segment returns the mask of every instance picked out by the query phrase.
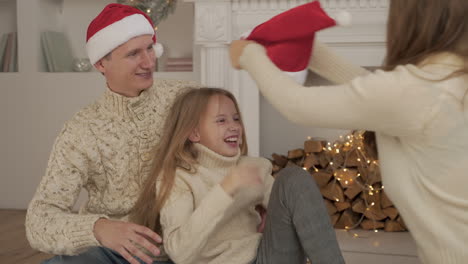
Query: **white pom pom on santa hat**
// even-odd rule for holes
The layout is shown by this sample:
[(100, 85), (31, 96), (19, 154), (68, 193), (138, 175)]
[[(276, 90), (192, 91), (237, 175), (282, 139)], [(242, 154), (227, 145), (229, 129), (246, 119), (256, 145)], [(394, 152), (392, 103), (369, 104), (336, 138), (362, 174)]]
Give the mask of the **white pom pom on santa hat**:
[(162, 44), (158, 42), (153, 45), (153, 48), (155, 52), (156, 57), (159, 58), (163, 55), (164, 51), (164, 48)]
[(337, 12), (334, 16), (334, 20), (336, 21), (337, 25), (342, 26), (350, 26), (352, 23), (352, 18), (351, 14), (347, 11), (342, 10), (342, 11)]

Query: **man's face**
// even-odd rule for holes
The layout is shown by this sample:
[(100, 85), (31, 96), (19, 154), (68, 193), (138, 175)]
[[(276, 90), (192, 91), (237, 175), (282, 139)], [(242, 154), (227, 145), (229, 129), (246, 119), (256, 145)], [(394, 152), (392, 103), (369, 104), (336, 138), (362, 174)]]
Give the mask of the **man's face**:
[(152, 35), (143, 35), (131, 39), (115, 49), (111, 52), (110, 56), (102, 59), (95, 64), (95, 66), (105, 77), (108, 85), (111, 90), (119, 94), (129, 97), (134, 97), (139, 95), (143, 90), (147, 89), (153, 85), (153, 73), (155, 69), (156, 57), (153, 48)]

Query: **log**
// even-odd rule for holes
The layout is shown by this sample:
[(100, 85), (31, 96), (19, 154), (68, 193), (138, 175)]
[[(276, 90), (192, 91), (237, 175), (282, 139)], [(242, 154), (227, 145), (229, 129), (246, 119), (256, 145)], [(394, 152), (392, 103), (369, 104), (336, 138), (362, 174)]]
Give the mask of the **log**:
[(386, 214), (379, 208), (374, 206), (370, 207), (369, 207), (365, 210), (364, 215), (369, 219), (377, 221), (383, 220), (387, 218)]
[(394, 207), (388, 207), (382, 210), (386, 216), (388, 216), (391, 220), (395, 220), (397, 218), (398, 214), (399, 214), (397, 209)]
[(335, 226), (339, 219), (341, 215), (340, 213), (336, 213), (336, 214), (331, 215), (330, 219), (333, 227), (334, 226)]
[(360, 218), (358, 214), (354, 213), (351, 209), (346, 209), (341, 215), (339, 219), (335, 225), (336, 228), (343, 229), (348, 229), (353, 227), (358, 224), (359, 218)]
[(289, 159), (285, 167), (297, 167), (298, 166), (294, 161), (290, 160)]
[(378, 165), (372, 162), (369, 166), (368, 171), (368, 175), (367, 184), (372, 185), (382, 182), (381, 175)]
[(367, 201), (367, 204), (370, 205), (373, 203), (374, 203), (374, 207), (382, 208), (381, 205), (381, 192), (364, 190), (366, 191), (363, 191), (360, 196), (363, 200)]
[(307, 153), (318, 153), (323, 151), (324, 143), (323, 141), (312, 140), (308, 140), (304, 142), (304, 151)]
[(381, 229), (384, 228), (385, 224), (386, 223), (379, 221), (375, 221), (366, 219), (362, 221), (360, 225), (362, 229), (367, 230)]
[(296, 165), (305, 169), (306, 171), (307, 169), (308, 168), (304, 168), (304, 158), (298, 158), (290, 160), (292, 162)]
[(321, 188), (327, 185), (330, 180), (333, 176), (332, 174), (320, 171), (318, 172), (313, 172), (311, 173), (315, 180), (318, 186)]
[(353, 150), (355, 151), (349, 152), (344, 154), (346, 158), (345, 159), (345, 164), (343, 164), (347, 167), (359, 167), (357, 166), (361, 163), (358, 161), (358, 157), (359, 158), (356, 150)]
[(304, 155), (305, 154), (303, 149), (296, 149), (288, 151), (287, 159), (288, 158), (289, 159), (293, 159), (302, 158)]
[(368, 176), (367, 166), (366, 168), (364, 165), (360, 164), (358, 166), (358, 172), (360, 176), (359, 176), (363, 183), (367, 184)]
[(342, 167), (344, 163), (344, 158), (342, 154), (340, 153), (327, 152), (327, 155), (330, 161), (333, 162), (333, 165), (335, 168)]
[(372, 192), (371, 191), (372, 195), (368, 192), (364, 192), (361, 194), (361, 198), (365, 201), (367, 201), (367, 206), (369, 207), (365, 210), (364, 214), (368, 219), (379, 221), (384, 219), (387, 217), (383, 212), (380, 203), (380, 192)]
[(337, 209), (335, 205), (330, 201), (326, 199), (323, 199), (329, 215), (331, 216), (332, 215), (336, 213), (337, 211)]
[(344, 202), (335, 202), (334, 204), (337, 210), (340, 212), (351, 207), (351, 206), (350, 202), (346, 202), (348, 201)]
[(366, 208), (366, 206), (364, 202), (361, 198), (357, 198), (352, 204), (352, 209), (354, 212), (363, 214), (365, 212)]
[(306, 169), (310, 169), (311, 167), (319, 165), (319, 161), (316, 155), (317, 154), (311, 153), (309, 154), (307, 154), (307, 156), (305, 160), (303, 165)]
[(407, 230), (408, 229), (402, 217), (400, 216), (398, 216), (398, 218), (396, 220), (403, 228)]
[(405, 231), (405, 229), (399, 222), (391, 220), (387, 220), (385, 223), (384, 231), (385, 230), (387, 232), (398, 232)]
[(352, 200), (359, 194), (362, 192), (362, 187), (358, 184), (355, 182), (354, 184), (348, 187), (344, 193), (346, 196), (347, 197)]
[(339, 184), (334, 181), (332, 181), (329, 183), (324, 187), (320, 189), (321, 192), (324, 197), (330, 200), (338, 202), (343, 201), (344, 201), (344, 194), (342, 189), (339, 185)]
[(393, 206), (393, 203), (392, 202), (385, 193), (383, 190), (381, 193), (381, 207), (383, 208), (387, 208)]
[(278, 165), (274, 163), (272, 165), (272, 173), (274, 174), (280, 171), (282, 168)]
[(319, 162), (319, 166), (320, 164), (321, 168), (326, 168), (329, 164), (330, 160), (331, 161), (326, 152), (321, 152), (318, 156)]
[(288, 160), (285, 156), (274, 153), (273, 152), (272, 157), (274, 161), (274, 163), (283, 168), (285, 167), (288, 162)]
[(337, 177), (343, 189), (345, 189), (349, 187), (355, 183), (358, 171), (354, 169), (343, 168), (345, 169), (338, 170), (337, 173)]

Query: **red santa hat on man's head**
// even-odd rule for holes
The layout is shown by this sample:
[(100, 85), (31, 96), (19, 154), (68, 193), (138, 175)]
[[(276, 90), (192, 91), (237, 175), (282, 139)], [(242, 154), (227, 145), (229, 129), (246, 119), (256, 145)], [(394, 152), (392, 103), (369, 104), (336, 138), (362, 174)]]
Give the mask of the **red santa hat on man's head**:
[(123, 44), (132, 38), (143, 35), (152, 35), (155, 46), (156, 56), (159, 57), (162, 55), (162, 45), (156, 42), (156, 37), (153, 24), (150, 18), (143, 12), (131, 6), (113, 3), (106, 6), (90, 24), (87, 31), (86, 46), (87, 52), (91, 63), (94, 64), (117, 47)]
[(307, 68), (312, 51), (312, 47), (316, 32), (323, 29), (337, 25), (346, 25), (350, 24), (350, 14), (344, 11), (333, 20), (321, 7), (319, 1), (315, 1), (310, 3), (304, 4), (286, 11), (255, 27), (248, 35), (245, 39), (255, 41), (263, 45), (266, 49), (268, 55), (274, 64), (279, 68), (290, 75), (293, 79), (302, 84), (304, 83), (307, 75)]

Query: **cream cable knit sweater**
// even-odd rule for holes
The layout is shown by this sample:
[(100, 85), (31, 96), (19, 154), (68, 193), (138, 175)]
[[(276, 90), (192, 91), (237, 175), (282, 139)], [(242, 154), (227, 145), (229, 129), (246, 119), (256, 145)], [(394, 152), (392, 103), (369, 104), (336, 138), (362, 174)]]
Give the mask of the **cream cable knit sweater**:
[[(468, 102), (466, 93), (468, 89), (468, 76), (464, 75), (442, 81), (438, 81), (463, 65), (463, 61), (453, 54), (445, 53), (433, 56), (427, 60), (423, 66), (407, 65), (398, 67), (390, 72), (378, 71), (337, 86), (305, 87), (298, 85), (271, 63), (266, 54), (263, 47), (257, 44), (250, 44), (245, 48), (239, 62), (255, 80), (262, 94), (284, 115), (292, 121), (319, 127), (357, 129), (363, 129), (376, 131), (383, 181), (387, 193), (399, 210), (417, 244), (419, 255), (423, 263), (444, 264), (467, 263), (468, 259), (467, 243), (468, 239), (468, 162)], [(334, 67), (320, 70), (334, 80), (346, 80), (341, 73), (346, 72), (341, 65), (337, 72)], [(337, 64), (331, 61), (329, 65)]]
[[(28, 208), (26, 219), (26, 235), (32, 247), (41, 251), (56, 254), (74, 255), (83, 251), (90, 247), (99, 245), (93, 234), (94, 222), (100, 218), (125, 219), (138, 196), (141, 184), (147, 176), (150, 169), (153, 148), (159, 141), (166, 114), (175, 96), (186, 87), (195, 87), (190, 83), (172, 80), (156, 80), (153, 88), (142, 92), (140, 96), (132, 98), (125, 97), (107, 90), (100, 99), (77, 113), (71, 120), (67, 122), (55, 141), (45, 174)], [(78, 214), (71, 212), (82, 187), (88, 191), (89, 199)]]
[[(247, 264), (255, 259), (261, 236), (256, 230), (260, 220), (258, 213), (254, 209), (255, 205), (262, 204), (266, 209), (273, 182), (271, 174), (271, 163), (263, 158), (241, 157), (224, 157), (199, 144), (196, 144), (199, 154), (197, 169), (197, 173), (193, 174), (181, 169), (177, 170), (175, 186), (169, 198), (161, 212), (161, 223), (163, 231), (164, 247), (165, 251), (176, 264)], [(230, 169), (240, 163), (249, 163), (260, 167), (264, 180), (263, 185), (242, 189), (233, 198), (223, 190), (219, 183), (227, 174)]]

